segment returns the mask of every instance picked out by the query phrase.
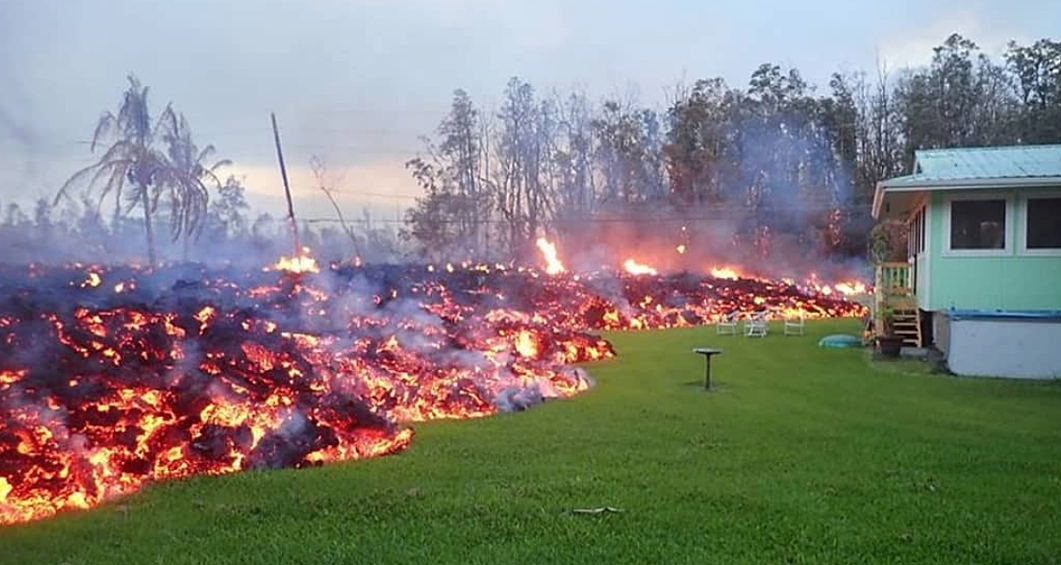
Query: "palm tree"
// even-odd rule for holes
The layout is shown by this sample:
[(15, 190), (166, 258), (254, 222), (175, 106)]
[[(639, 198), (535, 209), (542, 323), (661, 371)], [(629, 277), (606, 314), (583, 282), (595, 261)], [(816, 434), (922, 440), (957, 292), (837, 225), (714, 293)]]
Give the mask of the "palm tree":
[(108, 194), (115, 194), (115, 218), (122, 214), (124, 197), (124, 213), (130, 212), (138, 206), (142, 206), (147, 243), (149, 264), (152, 268), (157, 264), (152, 217), (164, 187), (160, 180), (169, 166), (165, 155), (155, 148), (155, 140), (160, 130), (161, 121), (153, 126), (148, 105), (148, 87), (143, 87), (135, 76), (129, 75), (129, 88), (124, 92), (122, 102), (116, 114), (108, 111), (101, 116), (94, 131), (91, 144), (91, 152), (110, 138), (114, 140), (96, 162), (78, 171), (67, 180), (58, 192), (55, 201), (65, 196), (70, 187), (88, 177), (90, 188), (99, 183), (103, 183), (98, 203), (100, 207)]
[(167, 108), (161, 119), (164, 124), (164, 139), (167, 143), (168, 167), (162, 174), (161, 183), (166, 189), (171, 206), (173, 237), (183, 239), (183, 259), (187, 261), (190, 238), (200, 234), (209, 203), (209, 186), (221, 191), (222, 183), (217, 174), (222, 167), (231, 165), (231, 160), (219, 160), (211, 164), (207, 164), (217, 152), (213, 145), (208, 145), (200, 150), (192, 139), (191, 129), (185, 116)]

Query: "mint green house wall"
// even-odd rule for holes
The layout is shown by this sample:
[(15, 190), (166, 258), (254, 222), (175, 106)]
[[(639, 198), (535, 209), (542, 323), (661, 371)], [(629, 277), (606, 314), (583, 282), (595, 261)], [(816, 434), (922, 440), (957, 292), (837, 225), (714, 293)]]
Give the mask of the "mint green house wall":
[(977, 257), (945, 255), (945, 237), (948, 232), (944, 225), (946, 196), (980, 196), (985, 194), (985, 190), (965, 191), (936, 191), (931, 193), (928, 202), (928, 253), (917, 264), (929, 276), (922, 278), (919, 272), (918, 289), (919, 306), (929, 312), (951, 309), (1002, 310), (1044, 310), (1061, 311), (1061, 255), (1047, 256), (1027, 256), (1022, 251), (1025, 239), (1025, 217), (1023, 197), (1027, 194), (1048, 192), (1056, 195), (1061, 188), (1053, 189), (998, 190), (989, 194), (1011, 197), (1009, 218), (1013, 225), (1007, 236), (1014, 238), (1005, 256), (985, 256)]

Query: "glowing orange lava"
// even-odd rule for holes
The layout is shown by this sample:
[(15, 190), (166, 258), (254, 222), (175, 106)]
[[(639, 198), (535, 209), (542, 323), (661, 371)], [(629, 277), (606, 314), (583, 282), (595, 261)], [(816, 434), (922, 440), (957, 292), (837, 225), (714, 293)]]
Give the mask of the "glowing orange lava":
[(868, 290), (866, 285), (860, 281), (841, 281), (843, 282), (836, 283), (833, 288), (837, 291), (846, 296), (852, 296), (866, 294)]
[[(625, 271), (545, 277), (535, 268), (462, 262), (431, 266), (332, 265), (321, 270), (307, 253), (264, 271), (192, 271), (176, 266), (145, 270), (127, 266), (93, 267), (87, 276), (84, 266), (0, 269), (0, 421), (0, 525), (39, 519), (70, 509), (89, 508), (111, 498), (134, 492), (149, 482), (196, 475), (214, 475), (261, 468), (298, 467), (395, 453), (407, 447), (415, 434), (408, 424), (432, 419), (482, 417), (503, 410), (521, 410), (548, 399), (569, 397), (590, 388), (592, 380), (573, 364), (613, 357), (612, 344), (591, 332), (700, 326), (730, 315), (821, 318), (865, 315), (866, 308), (845, 298), (847, 291), (867, 290), (858, 280), (800, 285), (754, 277), (738, 278), (736, 269), (720, 267), (709, 276), (657, 274), (654, 268), (629, 259)], [(539, 239), (551, 275), (565, 272), (552, 243)]]

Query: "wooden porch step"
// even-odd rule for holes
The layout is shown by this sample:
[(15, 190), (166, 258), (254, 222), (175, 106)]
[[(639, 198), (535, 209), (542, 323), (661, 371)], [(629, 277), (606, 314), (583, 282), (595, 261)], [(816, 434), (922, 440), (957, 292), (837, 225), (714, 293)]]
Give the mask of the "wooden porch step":
[[(873, 307), (874, 312), (888, 311), (891, 315), (890, 331), (902, 340), (904, 346), (921, 346), (923, 341), (921, 312), (918, 305), (918, 299), (913, 289), (915, 272), (910, 262), (886, 262), (876, 266), (875, 286), (876, 290)], [(877, 319), (872, 328), (878, 332), (883, 331), (883, 323)]]

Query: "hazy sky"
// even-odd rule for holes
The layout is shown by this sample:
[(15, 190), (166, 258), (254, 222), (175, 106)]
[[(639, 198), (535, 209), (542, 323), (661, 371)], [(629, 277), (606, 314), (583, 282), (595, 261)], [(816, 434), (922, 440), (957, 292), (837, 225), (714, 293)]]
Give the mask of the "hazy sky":
[(73, 170), (92, 161), (86, 142), (101, 111), (115, 108), (131, 71), (150, 87), (155, 109), (170, 101), (188, 116), (198, 142), (214, 142), (221, 155), (237, 161), (231, 172), (245, 176), (256, 208), (279, 214), (280, 184), (268, 121), (269, 111), (277, 111), (300, 207), (305, 215), (327, 215), (321, 201), (313, 195), (305, 167), (312, 154), (324, 155), (345, 192), (395, 195), (388, 198), (344, 195), (343, 205), (353, 214), (366, 202), (392, 218), (416, 189), (401, 165), (419, 149), (418, 136), (432, 133), (457, 87), (466, 89), (484, 107), (496, 106), (508, 77), (518, 75), (542, 90), (581, 88), (595, 98), (637, 92), (642, 103), (662, 107), (666, 88), (679, 80), (718, 76), (739, 87), (758, 64), (769, 61), (799, 68), (809, 80), (823, 86), (834, 70), (872, 69), (878, 57), (892, 67), (925, 64), (933, 47), (955, 30), (977, 41), (989, 54), (1000, 53), (1009, 38), (1024, 42), (1061, 33), (1061, 3), (1055, 0), (934, 2), (906, 0), (867, 3), (839, 0), (714, 2), (683, 0), (644, 2), (539, 0), (519, 2), (497, 0), (0, 0), (0, 201), (29, 201), (52, 193)]

